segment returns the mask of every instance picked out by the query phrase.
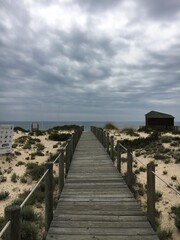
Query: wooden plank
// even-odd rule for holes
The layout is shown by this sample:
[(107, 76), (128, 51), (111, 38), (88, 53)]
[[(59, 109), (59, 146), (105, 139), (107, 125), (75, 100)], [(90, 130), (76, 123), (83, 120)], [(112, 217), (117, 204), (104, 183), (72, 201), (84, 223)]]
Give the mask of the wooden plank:
[(107, 215), (87, 215), (89, 216), (82, 214), (81, 215), (75, 214), (61, 214), (60, 212), (56, 211), (56, 212), (53, 219), (55, 221), (59, 220), (68, 221), (95, 221), (108, 222), (106, 221), (114, 222), (118, 222), (116, 221), (123, 222), (138, 222), (143, 221), (143, 222), (147, 221), (147, 217), (143, 215), (141, 216), (119, 216), (115, 215), (111, 216)]
[(91, 235), (59, 235), (49, 234), (46, 239), (47, 240), (157, 240), (159, 239), (155, 236), (150, 235), (142, 236), (111, 236), (111, 237), (104, 235), (99, 236)]
[(86, 228), (84, 227), (95, 228), (127, 228), (125, 229), (134, 228), (151, 228), (150, 224), (147, 221), (143, 222), (118, 222), (120, 221), (115, 222), (107, 221), (108, 222), (96, 221), (70, 221), (54, 220), (51, 226), (54, 227), (68, 228), (77, 228), (81, 227)]
[(128, 236), (141, 235), (143, 235), (141, 236), (150, 234), (155, 235), (155, 232), (151, 229), (153, 228), (131, 228), (131, 230), (130, 232), (128, 228), (90, 228), (86, 227), (86, 228), (81, 227), (75, 228), (68, 227), (68, 228), (55, 227), (51, 226), (49, 233), (65, 235), (68, 234), (76, 235), (77, 234), (82, 234), (87, 235), (91, 234), (96, 235), (98, 236), (103, 234), (104, 235), (112, 236), (115, 235)]

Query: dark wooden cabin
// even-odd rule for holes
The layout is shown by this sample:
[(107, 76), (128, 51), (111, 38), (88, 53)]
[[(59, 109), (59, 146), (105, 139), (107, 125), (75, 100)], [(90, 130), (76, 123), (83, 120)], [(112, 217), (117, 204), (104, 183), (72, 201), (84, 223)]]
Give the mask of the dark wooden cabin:
[(174, 128), (174, 117), (172, 115), (164, 113), (153, 111), (151, 111), (146, 114), (145, 115), (146, 127), (149, 127), (155, 129), (169, 130), (173, 130)]

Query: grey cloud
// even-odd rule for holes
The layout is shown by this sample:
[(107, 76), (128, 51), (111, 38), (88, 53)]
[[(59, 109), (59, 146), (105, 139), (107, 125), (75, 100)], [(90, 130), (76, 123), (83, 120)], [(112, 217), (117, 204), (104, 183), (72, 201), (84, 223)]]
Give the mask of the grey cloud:
[(180, 1), (178, 0), (172, 0), (168, 1), (164, 0), (149, 0), (143, 1), (145, 0), (140, 0), (139, 5), (144, 6), (145, 10), (149, 16), (150, 17), (152, 17), (158, 20), (162, 19), (168, 21), (174, 19), (180, 11)]
[(79, 0), (75, 0), (76, 3), (78, 3), (80, 7), (90, 12), (90, 13), (97, 12), (102, 12), (112, 10), (114, 8), (115, 8), (125, 0), (110, 0), (112, 1), (106, 0), (101, 1), (93, 0), (89, 1)]

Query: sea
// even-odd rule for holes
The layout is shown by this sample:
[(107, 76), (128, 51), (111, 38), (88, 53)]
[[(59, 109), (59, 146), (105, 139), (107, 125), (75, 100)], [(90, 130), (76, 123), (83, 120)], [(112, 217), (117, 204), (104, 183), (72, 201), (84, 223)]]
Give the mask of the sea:
[[(91, 126), (102, 127), (104, 127), (107, 122), (99, 121), (84, 121), (86, 122), (80, 121), (34, 121), (34, 122), (30, 121), (0, 121), (0, 124), (10, 124), (15, 126), (13, 127), (20, 127), (28, 131), (29, 130), (31, 129), (31, 124), (35, 122), (37, 123), (39, 124), (39, 129), (42, 130), (46, 130), (56, 126), (71, 125), (75, 125), (84, 126), (84, 130), (87, 131), (89, 131)], [(120, 129), (127, 128), (131, 128), (138, 129), (139, 127), (144, 125), (144, 122), (140, 122), (136, 121), (137, 122), (130, 121), (132, 122), (123, 121), (125, 122), (112, 122), (116, 127)]]
[[(42, 130), (46, 130), (56, 126), (71, 125), (75, 125), (84, 126), (84, 130), (87, 131), (89, 131), (91, 126), (102, 127), (104, 127), (107, 122), (107, 121), (65, 121), (0, 121), (0, 124), (10, 124), (15, 126), (13, 127), (20, 127), (28, 131), (31, 129), (31, 124), (35, 122), (37, 122), (39, 125), (39, 129)], [(117, 128), (121, 129), (128, 128), (139, 129), (140, 126), (144, 126), (145, 124), (145, 122), (141, 121), (127, 121), (113, 122), (112, 120), (112, 122)], [(174, 124), (180, 126), (180, 122), (177, 122)]]

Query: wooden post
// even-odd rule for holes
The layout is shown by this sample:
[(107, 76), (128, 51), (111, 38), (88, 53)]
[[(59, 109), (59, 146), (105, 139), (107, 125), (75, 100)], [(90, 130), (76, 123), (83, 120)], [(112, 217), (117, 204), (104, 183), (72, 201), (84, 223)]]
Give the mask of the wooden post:
[(61, 193), (62, 192), (64, 185), (64, 152), (65, 151), (61, 150), (61, 153), (59, 157), (59, 197)]
[(71, 155), (70, 160), (71, 163), (73, 155), (74, 152), (73, 144), (74, 145), (73, 141), (74, 143), (73, 134), (70, 139), (70, 157)]
[(106, 147), (106, 133), (107, 132), (103, 131), (103, 145), (105, 149)]
[(147, 216), (150, 223), (153, 229), (156, 230), (155, 221), (155, 176), (152, 172), (152, 171), (155, 172), (155, 166), (153, 162), (151, 162), (147, 164)]
[(48, 162), (46, 163), (45, 164), (45, 171), (48, 170), (48, 172), (45, 177), (45, 231), (47, 232), (50, 226), (50, 224), (53, 218), (53, 163), (49, 162)]
[(75, 131), (72, 135), (73, 139), (73, 153), (74, 153), (76, 145), (76, 134)]
[(98, 130), (96, 126), (95, 129), (95, 135), (97, 139), (98, 134)]
[(106, 144), (107, 150), (108, 155), (110, 155), (109, 144), (109, 133), (107, 132)]
[(70, 141), (72, 140), (67, 140), (66, 153), (66, 176), (68, 172), (69, 171), (70, 163)]
[(117, 141), (117, 169), (121, 174), (121, 160), (122, 148), (120, 144), (120, 141)]
[(111, 136), (111, 155), (110, 153), (112, 161), (114, 161), (114, 138), (115, 137)]
[(5, 217), (6, 221), (11, 221), (11, 223), (7, 230), (6, 231), (5, 236), (5, 240), (20, 240), (20, 206), (16, 205), (10, 205), (12, 206), (7, 206), (5, 209)]
[(103, 131), (104, 130), (100, 129), (100, 141), (103, 146)]
[(132, 189), (133, 182), (133, 178), (132, 163), (133, 161), (131, 152), (131, 148), (128, 148), (127, 151), (127, 179), (126, 177), (127, 184), (130, 189), (131, 191)]

